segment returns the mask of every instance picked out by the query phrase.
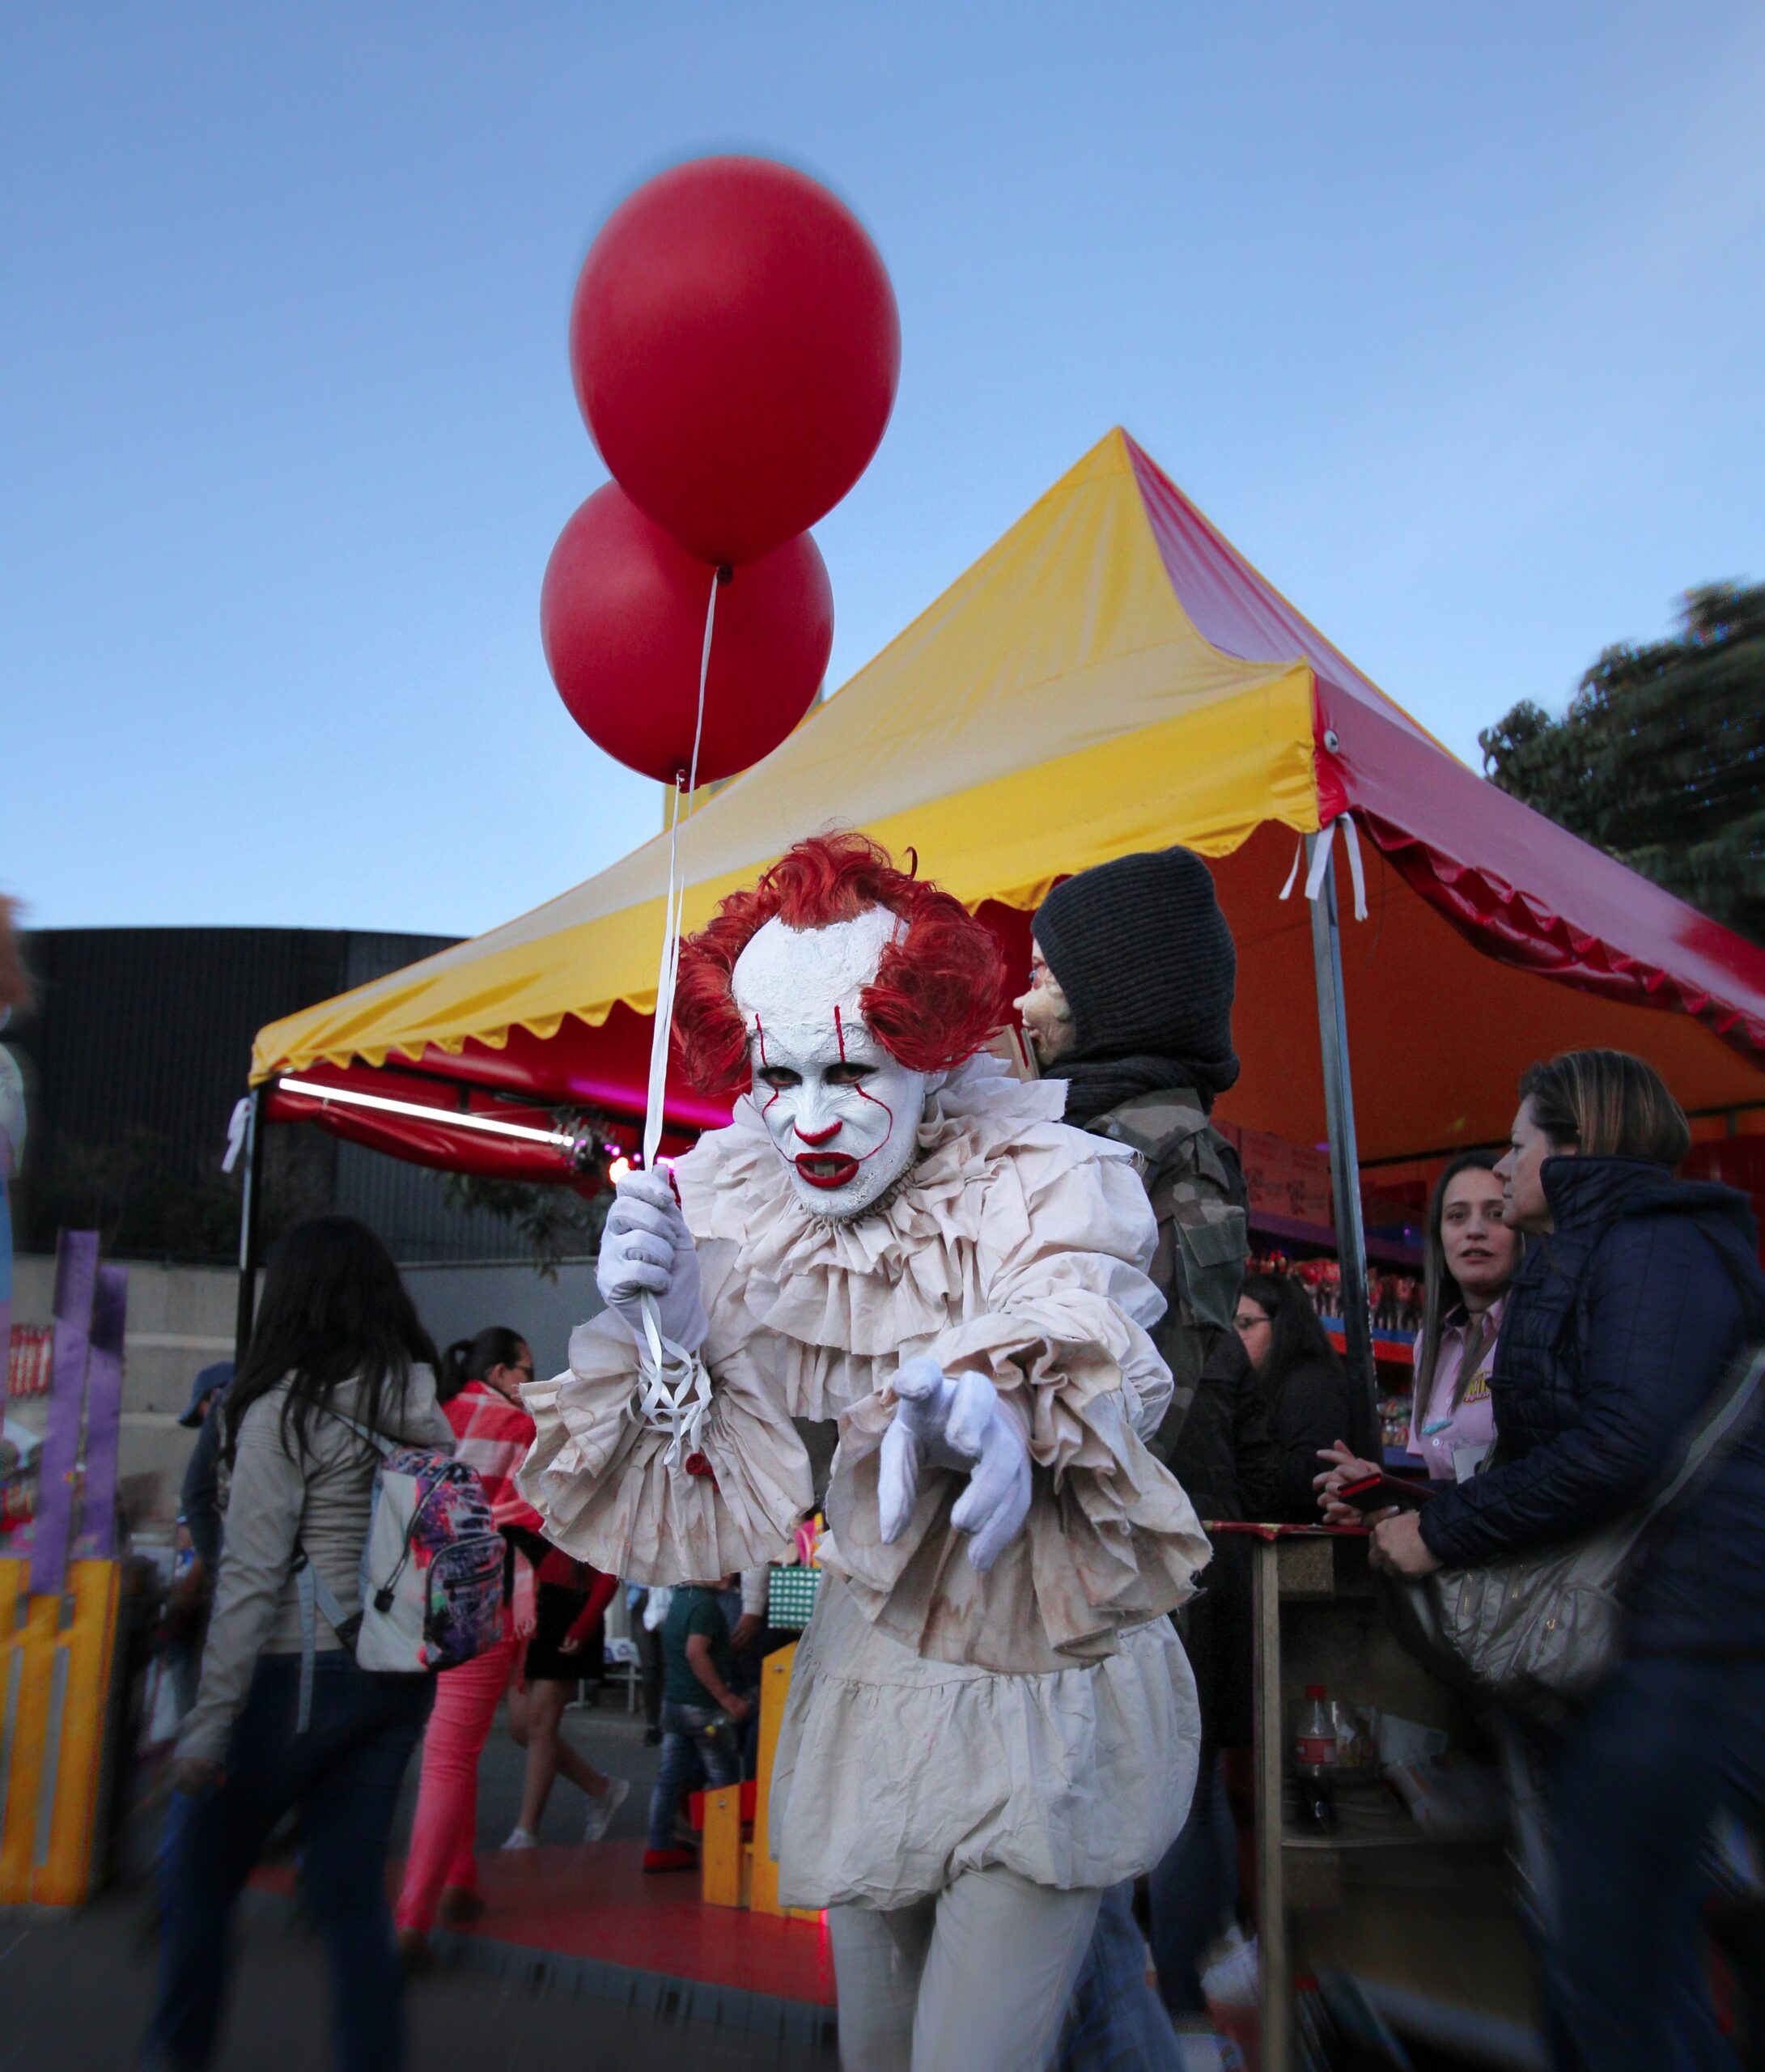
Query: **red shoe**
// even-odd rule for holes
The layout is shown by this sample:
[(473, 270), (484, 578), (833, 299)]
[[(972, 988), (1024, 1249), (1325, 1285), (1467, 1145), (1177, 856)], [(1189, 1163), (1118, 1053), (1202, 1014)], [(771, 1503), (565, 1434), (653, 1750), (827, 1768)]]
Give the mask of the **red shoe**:
[(646, 1849), (641, 1867), (645, 1873), (690, 1870), (698, 1867), (698, 1859), (697, 1852), (690, 1849), (675, 1848), (662, 1849)]

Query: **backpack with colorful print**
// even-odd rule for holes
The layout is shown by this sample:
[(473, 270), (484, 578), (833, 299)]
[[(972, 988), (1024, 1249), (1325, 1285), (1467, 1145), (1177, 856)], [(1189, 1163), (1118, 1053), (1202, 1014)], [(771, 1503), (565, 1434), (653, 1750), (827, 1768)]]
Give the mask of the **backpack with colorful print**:
[(360, 1611), (349, 1617), (314, 1566), (302, 1553), (297, 1577), (304, 1629), (299, 1724), (303, 1730), (309, 1715), (316, 1610), (365, 1671), (425, 1674), (455, 1667), (483, 1653), (502, 1637), (506, 1542), (493, 1525), (490, 1503), (477, 1471), (436, 1447), (400, 1443), (334, 1411), (332, 1414), (380, 1453), (359, 1572)]

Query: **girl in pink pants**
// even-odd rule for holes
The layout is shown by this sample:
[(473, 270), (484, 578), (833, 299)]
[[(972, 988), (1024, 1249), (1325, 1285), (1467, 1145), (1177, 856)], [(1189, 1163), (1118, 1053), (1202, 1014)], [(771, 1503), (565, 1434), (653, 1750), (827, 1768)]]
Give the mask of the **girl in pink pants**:
[[(532, 1440), (534, 1427), (518, 1392), (533, 1372), (529, 1348), (512, 1330), (495, 1327), (448, 1348), (443, 1363), (444, 1412), (456, 1435), (455, 1457), (477, 1471), (490, 1503), (494, 1522), (509, 1540), (511, 1582), (503, 1640), (477, 1658), (439, 1675), (424, 1745), (418, 1805), (396, 1918), (406, 1962), (422, 1962), (437, 1917), (453, 1926), (483, 1911), (476, 1895), (477, 1786), (480, 1759), (504, 1691), (515, 1684), (548, 1595), (574, 1622), (542, 1642), (558, 1659), (533, 1673), (555, 1680), (594, 1626), (615, 1585), (605, 1577), (572, 1607), (570, 1591), (542, 1586), (578, 1582), (577, 1564), (550, 1551), (537, 1534), (540, 1516), (515, 1491), (513, 1478)], [(626, 1794), (624, 1781), (606, 1778), (557, 1739), (561, 1701), (541, 1709), (515, 1698), (511, 1722), (519, 1741), (533, 1735), (522, 1820), (507, 1846), (530, 1846), (554, 1771), (561, 1767), (592, 1796), (588, 1839), (598, 1839)]]
[(520, 1384), (532, 1378), (532, 1352), (517, 1332), (494, 1327), (447, 1348), (443, 1367), (443, 1412), (456, 1435), (455, 1456), (479, 1472), (499, 1529), (511, 1535), (512, 1585), (502, 1641), (478, 1657), (439, 1675), (426, 1739), (414, 1832), (396, 1916), (401, 1948), (409, 1960), (426, 1954), (426, 1939), (440, 1910), (458, 1921), (477, 1912), (475, 1855), (477, 1767), (499, 1703), (515, 1675), (534, 1620), (534, 1573), (517, 1540), (539, 1526), (538, 1514), (518, 1495), (512, 1479), (532, 1441), (534, 1426), (520, 1398)]
[(439, 1911), (456, 1921), (472, 1914), (477, 1882), (475, 1850), (478, 1763), (503, 1695), (515, 1672), (525, 1643), (511, 1634), (479, 1656), (439, 1675), (424, 1747), (418, 1800), (396, 1917), (402, 1946), (409, 1951), (434, 1927)]

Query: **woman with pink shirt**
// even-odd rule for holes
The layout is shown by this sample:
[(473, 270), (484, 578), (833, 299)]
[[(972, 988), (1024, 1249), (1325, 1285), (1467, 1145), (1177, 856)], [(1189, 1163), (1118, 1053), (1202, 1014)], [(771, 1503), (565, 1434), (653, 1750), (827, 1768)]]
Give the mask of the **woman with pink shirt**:
[[(1424, 1460), (1431, 1480), (1466, 1480), (1482, 1465), (1496, 1438), (1488, 1378), (1507, 1289), (1519, 1261), (1521, 1238), (1504, 1221), (1503, 1187), (1496, 1173), (1496, 1152), (1473, 1149), (1450, 1160), (1433, 1190), (1428, 1212), (1423, 1327), (1417, 1340), (1408, 1449)], [(1361, 1514), (1337, 1501), (1335, 1492), (1344, 1484), (1381, 1471), (1339, 1442), (1319, 1455), (1329, 1466), (1315, 1480), (1326, 1522), (1363, 1523)]]
[[(426, 1962), (433, 1926), (457, 1926), (482, 1916), (475, 1859), (478, 1764), (501, 1700), (511, 1692), (511, 1727), (530, 1755), (521, 1816), (536, 1827), (555, 1772), (561, 1768), (592, 1798), (587, 1839), (599, 1840), (629, 1788), (625, 1781), (605, 1777), (559, 1740), (566, 1681), (574, 1675), (571, 1661), (608, 1598), (575, 1588), (578, 1565), (549, 1548), (541, 1535), (541, 1518), (516, 1490), (514, 1477), (532, 1442), (535, 1428), (520, 1393), (534, 1372), (528, 1344), (507, 1327), (492, 1327), (449, 1348), (443, 1361), (443, 1412), (455, 1435), (455, 1457), (477, 1471), (491, 1506), (493, 1522), (509, 1542), (509, 1589), (503, 1639), (474, 1658), (439, 1674), (425, 1741), (417, 1807), (396, 1916), (401, 1953), (409, 1968)], [(507, 1846), (532, 1847), (535, 1834), (519, 1825)], [(519, 1690), (524, 1662), (528, 1691)]]

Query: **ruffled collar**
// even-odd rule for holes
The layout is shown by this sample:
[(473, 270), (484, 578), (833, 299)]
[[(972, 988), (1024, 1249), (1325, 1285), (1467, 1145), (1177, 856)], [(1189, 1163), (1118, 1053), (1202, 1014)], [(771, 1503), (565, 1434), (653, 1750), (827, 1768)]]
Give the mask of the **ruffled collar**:
[(1003, 1160), (1033, 1135), (1046, 1143), (1060, 1124), (1067, 1091), (1063, 1081), (1020, 1082), (995, 1059), (983, 1054), (932, 1081), (907, 1182), (860, 1216), (840, 1221), (817, 1216), (798, 1199), (786, 1166), (749, 1098), (738, 1101), (729, 1127), (707, 1134), (676, 1170), (688, 1221), (698, 1237), (730, 1241), (736, 1250), (736, 1274), (748, 1310), (765, 1327), (811, 1346), (876, 1357), (941, 1329), (970, 1284), (982, 1197)]

